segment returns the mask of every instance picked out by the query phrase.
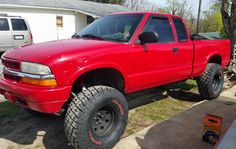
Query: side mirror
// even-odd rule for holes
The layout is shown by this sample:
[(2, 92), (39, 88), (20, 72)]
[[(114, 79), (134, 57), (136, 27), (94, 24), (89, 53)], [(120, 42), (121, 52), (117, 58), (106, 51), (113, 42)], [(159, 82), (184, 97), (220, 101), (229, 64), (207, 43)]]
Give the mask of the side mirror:
[(147, 31), (149, 32), (144, 32), (139, 35), (139, 38), (141, 42), (141, 44), (151, 43), (155, 43), (159, 41), (159, 34), (155, 32)]

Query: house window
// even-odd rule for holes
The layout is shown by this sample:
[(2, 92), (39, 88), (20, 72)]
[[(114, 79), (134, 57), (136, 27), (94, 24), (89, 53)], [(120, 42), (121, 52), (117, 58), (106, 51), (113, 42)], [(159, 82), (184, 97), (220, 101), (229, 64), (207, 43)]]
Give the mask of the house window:
[(56, 19), (57, 23), (56, 21), (57, 25), (57, 28), (62, 28), (63, 26), (63, 17), (62, 16), (58, 16), (56, 17), (57, 21)]
[(87, 16), (87, 25), (91, 24), (95, 19), (93, 17), (89, 16)]

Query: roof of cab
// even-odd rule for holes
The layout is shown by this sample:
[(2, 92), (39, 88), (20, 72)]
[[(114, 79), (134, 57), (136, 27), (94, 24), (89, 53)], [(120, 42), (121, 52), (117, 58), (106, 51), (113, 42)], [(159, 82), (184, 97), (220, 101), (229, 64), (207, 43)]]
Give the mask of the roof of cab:
[(149, 11), (145, 12), (140, 12), (142, 11), (138, 12), (133, 11), (131, 12), (121, 12), (109, 14), (109, 15), (124, 14), (137, 14), (152, 15), (160, 15), (170, 17), (176, 17), (181, 18), (183, 17), (171, 14), (156, 12), (147, 12)]

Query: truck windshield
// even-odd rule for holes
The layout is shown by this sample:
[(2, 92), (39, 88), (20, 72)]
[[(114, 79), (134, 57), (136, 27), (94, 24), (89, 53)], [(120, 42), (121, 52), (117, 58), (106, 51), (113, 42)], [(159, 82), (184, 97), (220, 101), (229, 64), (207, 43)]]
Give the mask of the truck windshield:
[(127, 42), (130, 40), (134, 33), (138, 25), (141, 20), (143, 15), (141, 14), (123, 14), (121, 15), (112, 15), (103, 17), (95, 21), (80, 32), (75, 35), (74, 34), (74, 38), (90, 38), (98, 40), (105, 40), (121, 42)]

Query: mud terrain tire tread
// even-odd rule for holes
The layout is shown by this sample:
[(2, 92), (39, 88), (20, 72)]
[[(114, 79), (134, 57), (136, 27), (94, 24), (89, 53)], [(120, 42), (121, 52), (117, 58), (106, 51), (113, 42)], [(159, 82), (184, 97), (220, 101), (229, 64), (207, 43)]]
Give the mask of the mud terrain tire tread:
[[(72, 145), (73, 146), (78, 149), (100, 149), (104, 148), (108, 149), (113, 147), (121, 138), (124, 132), (128, 119), (128, 109), (127, 102), (125, 98), (122, 93), (115, 89), (110, 87), (104, 86), (98, 85), (100, 86), (96, 86), (90, 87), (77, 94), (72, 93), (74, 97), (71, 97), (74, 99), (72, 99), (67, 111), (65, 118), (65, 125), (64, 123), (66, 137)], [(124, 120), (121, 127), (120, 131), (114, 132), (116, 133), (115, 137), (111, 143), (99, 145), (95, 143), (90, 139), (86, 129), (88, 128), (88, 120), (90, 116), (91, 112), (97, 105), (97, 104), (102, 103), (102, 101), (104, 97), (109, 97), (120, 98), (117, 100), (122, 106), (124, 110)]]
[[(198, 88), (200, 95), (202, 98), (210, 100), (218, 98), (223, 88), (224, 80), (224, 76), (223, 71), (220, 65), (215, 63), (209, 63), (207, 66), (206, 70), (204, 72), (197, 80)], [(220, 73), (222, 76), (219, 83), (219, 87), (218, 91), (214, 91), (213, 88), (213, 80), (214, 76), (218, 73)]]

